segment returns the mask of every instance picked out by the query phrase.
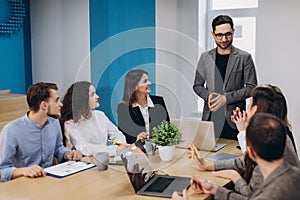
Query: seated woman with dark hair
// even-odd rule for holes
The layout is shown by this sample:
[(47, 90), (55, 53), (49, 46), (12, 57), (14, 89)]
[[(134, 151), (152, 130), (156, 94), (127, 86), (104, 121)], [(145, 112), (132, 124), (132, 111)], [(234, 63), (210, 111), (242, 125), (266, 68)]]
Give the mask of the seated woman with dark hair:
[[(241, 112), (239, 108), (233, 111), (234, 115), (231, 116), (232, 120), (236, 125), (239, 132), (238, 136), (238, 140), (242, 150), (244, 154), (246, 150), (245, 132), (249, 119), (253, 114), (258, 113), (269, 113), (274, 115), (278, 117), (282, 120), (285, 125), (287, 130), (287, 134), (291, 141), (296, 152), (297, 152), (295, 143), (293, 135), (291, 131), (291, 126), (288, 120), (287, 115), (287, 103), (285, 98), (281, 90), (276, 86), (267, 84), (261, 85), (256, 87), (252, 92), (252, 96), (250, 100), (250, 104), (248, 107), (248, 112), (244, 111)], [(272, 89), (272, 92), (267, 92)]]
[(137, 69), (129, 71), (126, 75), (124, 90), (122, 101), (118, 106), (118, 128), (122, 131), (126, 138), (127, 143), (133, 143), (137, 141), (144, 142), (147, 138), (151, 137), (152, 128), (158, 125), (165, 120), (170, 121), (169, 116), (163, 97), (158, 96), (150, 95), (151, 90), (150, 89), (151, 83), (148, 78), (148, 73), (143, 70)]
[(107, 151), (111, 155), (115, 155), (117, 149), (117, 145), (106, 145), (109, 138), (110, 139), (123, 144), (118, 147), (120, 147), (127, 146), (124, 135), (117, 128), (107, 117), (104, 113), (98, 110), (94, 110), (100, 105), (98, 101), (99, 97), (96, 93), (94, 86), (90, 82), (80, 81), (71, 85), (63, 99), (63, 103), (64, 105), (61, 110), (62, 116), (60, 120), (64, 140), (64, 144), (68, 147), (74, 147), (79, 150), (85, 155), (91, 155), (101, 151)]

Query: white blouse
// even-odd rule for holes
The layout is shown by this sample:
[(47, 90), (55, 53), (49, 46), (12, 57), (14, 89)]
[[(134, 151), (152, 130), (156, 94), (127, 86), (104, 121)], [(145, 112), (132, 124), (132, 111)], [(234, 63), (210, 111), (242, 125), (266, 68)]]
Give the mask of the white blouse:
[(246, 151), (246, 131), (241, 131), (237, 136), (239, 144), (243, 153), (247, 152)]
[(149, 130), (149, 123), (150, 125), (149, 118), (149, 107), (155, 107), (150, 97), (149, 96), (148, 94), (147, 96), (147, 107), (143, 108), (142, 106), (137, 103), (133, 104), (133, 107), (137, 107), (138, 106), (140, 110), (144, 120), (145, 124), (146, 133), (149, 135), (150, 131)]
[(82, 118), (75, 124), (73, 120), (66, 121), (64, 125), (65, 125), (65, 129), (66, 135), (69, 135), (70, 141), (74, 146), (77, 150), (81, 151), (85, 155), (92, 155), (98, 152), (104, 151), (108, 151), (111, 156), (115, 155), (117, 147), (116, 145), (111, 145), (107, 146), (107, 142), (108, 138), (115, 141), (120, 142), (125, 144), (126, 142), (125, 136), (118, 129), (107, 117), (103, 112), (96, 110), (92, 111), (92, 117), (89, 119)]

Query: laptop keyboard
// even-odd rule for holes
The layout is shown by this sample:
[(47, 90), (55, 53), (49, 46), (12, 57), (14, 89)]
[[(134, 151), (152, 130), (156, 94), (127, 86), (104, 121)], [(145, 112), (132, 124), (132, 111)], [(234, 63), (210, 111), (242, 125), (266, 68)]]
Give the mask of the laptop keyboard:
[(145, 190), (145, 191), (150, 192), (156, 192), (161, 193), (173, 182), (175, 178), (159, 177), (149, 185)]

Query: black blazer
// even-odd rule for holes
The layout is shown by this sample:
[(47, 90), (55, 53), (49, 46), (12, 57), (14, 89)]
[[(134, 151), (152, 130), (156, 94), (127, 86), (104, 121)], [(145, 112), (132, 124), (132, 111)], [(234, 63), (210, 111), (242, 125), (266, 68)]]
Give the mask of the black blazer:
[[(133, 107), (128, 104), (129, 103), (122, 102), (118, 104), (118, 110), (117, 108), (118, 116), (118, 127), (121, 132), (125, 135), (127, 143), (134, 143), (136, 140), (137, 135), (142, 132), (146, 132), (145, 123), (141, 112), (138, 106), (137, 107)], [(149, 95), (155, 107), (149, 107), (149, 127), (150, 137), (151, 137), (152, 128), (160, 124), (164, 120), (170, 121), (169, 116), (163, 97), (157, 96)]]

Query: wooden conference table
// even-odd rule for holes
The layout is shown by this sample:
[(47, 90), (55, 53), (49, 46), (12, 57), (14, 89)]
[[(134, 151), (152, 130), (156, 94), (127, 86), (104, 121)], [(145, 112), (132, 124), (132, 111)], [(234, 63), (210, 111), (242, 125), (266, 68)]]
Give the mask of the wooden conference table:
[[(105, 171), (98, 171), (97, 167), (92, 168), (84, 171), (61, 179), (48, 176), (45, 177), (35, 178), (22, 177), (5, 183), (0, 183), (0, 200), (15, 200), (19, 199), (26, 200), (59, 200), (76, 199), (80, 200), (87, 199), (120, 199), (124, 200), (147, 199), (166, 199), (162, 198), (136, 195), (131, 185), (128, 177), (123, 166), (112, 165)], [(186, 152), (187, 150), (176, 148), (176, 159), (169, 162), (161, 161), (156, 150), (155, 156), (149, 156), (151, 164), (154, 169), (158, 169), (170, 175), (190, 177), (194, 175), (202, 177), (212, 181), (214, 183), (223, 186), (230, 182), (225, 179), (218, 178), (213, 176), (210, 171), (200, 171), (193, 160), (188, 159)], [(227, 146), (215, 153), (225, 152), (237, 155), (241, 155), (241, 151), (236, 148), (238, 144), (236, 141), (220, 139), (219, 142), (228, 144)], [(210, 195), (198, 194), (194, 194), (192, 189), (188, 189), (189, 199), (210, 199)], [(214, 153), (201, 152), (201, 155), (213, 154)]]

